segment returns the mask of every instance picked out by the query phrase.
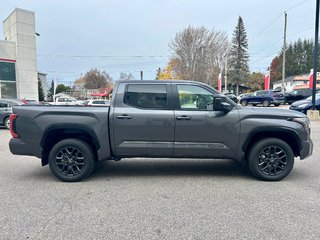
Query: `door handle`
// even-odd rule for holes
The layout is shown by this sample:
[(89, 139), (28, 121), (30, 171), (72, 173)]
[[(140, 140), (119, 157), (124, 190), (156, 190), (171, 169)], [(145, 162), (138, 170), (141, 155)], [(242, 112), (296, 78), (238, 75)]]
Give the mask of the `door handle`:
[(189, 120), (193, 119), (189, 116), (188, 116), (182, 115), (184, 116), (177, 116), (176, 119), (179, 120)]
[(132, 119), (132, 116), (125, 114), (123, 115), (119, 115), (118, 114), (117, 119)]

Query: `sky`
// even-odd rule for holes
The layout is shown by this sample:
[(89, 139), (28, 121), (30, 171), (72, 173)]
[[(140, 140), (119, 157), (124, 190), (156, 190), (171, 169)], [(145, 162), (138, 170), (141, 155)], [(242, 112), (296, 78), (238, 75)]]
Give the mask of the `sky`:
[[(96, 68), (103, 70), (110, 74), (114, 80), (118, 80), (121, 72), (131, 72), (136, 79), (140, 79), (140, 71), (144, 71), (144, 79), (155, 79), (157, 68), (165, 68), (171, 53), (168, 45), (177, 32), (181, 31), (189, 25), (196, 26), (204, 26), (208, 28), (227, 32), (230, 41), (239, 16), (243, 18), (248, 38), (248, 50), (250, 57), (250, 71), (258, 71), (265, 72), (272, 60), (279, 52), (283, 44), (284, 18), (284, 10), (288, 13), (287, 36), (288, 44), (300, 38), (314, 39), (315, 9), (316, 0), (188, 0), (89, 0), (23, 0), (0, 0), (0, 20), (4, 21), (15, 8), (21, 8), (35, 12), (36, 20), (36, 30), (40, 35), (37, 39), (37, 61), (38, 71), (46, 73), (48, 82), (54, 79), (60, 83), (68, 85), (91, 69)], [(3, 40), (3, 25), (0, 23), (0, 39)]]

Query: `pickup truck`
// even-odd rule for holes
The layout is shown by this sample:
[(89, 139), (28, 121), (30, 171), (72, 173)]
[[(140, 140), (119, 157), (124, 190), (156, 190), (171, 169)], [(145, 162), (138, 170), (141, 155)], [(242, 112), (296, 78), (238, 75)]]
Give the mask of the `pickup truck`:
[(50, 106), (14, 106), (10, 120), (12, 137), (9, 146), (12, 153), (18, 155), (30, 155), (40, 158), (43, 166), (49, 164), (52, 173), (62, 181), (79, 181), (90, 175), (97, 161), (110, 160), (119, 160), (123, 158), (143, 157), (150, 158), (188, 158), (233, 159), (240, 162), (249, 167), (253, 175), (259, 179), (273, 181), (282, 179), (290, 173), (294, 164), (294, 157), (306, 158), (312, 154), (313, 144), (310, 138), (310, 124), (308, 119), (304, 114), (294, 111), (282, 109), (261, 109), (240, 106), (208, 85), (198, 82), (177, 80), (173, 81), (147, 80), (131, 81), (118, 81), (115, 85), (110, 107)]

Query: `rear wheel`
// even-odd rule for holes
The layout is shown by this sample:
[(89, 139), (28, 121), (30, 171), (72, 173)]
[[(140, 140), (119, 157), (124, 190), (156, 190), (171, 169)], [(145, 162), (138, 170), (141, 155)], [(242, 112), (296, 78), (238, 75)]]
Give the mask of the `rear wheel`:
[(273, 104), (276, 106), (280, 106), (280, 104), (278, 103)]
[(264, 100), (262, 104), (263, 104), (264, 107), (268, 107), (270, 105), (270, 101), (268, 100)]
[(291, 171), (293, 167), (294, 163), (294, 155), (292, 150), (290, 146), (285, 142), (279, 139), (275, 138), (270, 138), (259, 141), (255, 144), (250, 151), (248, 161), (249, 168), (252, 174), (256, 177), (262, 180), (273, 181), (281, 180), (288, 175)]
[(257, 106), (257, 104), (252, 104), (252, 106)]
[(63, 181), (70, 182), (80, 181), (85, 178), (91, 174), (94, 168), (95, 162), (95, 157), (93, 153), (92, 148), (85, 142), (81, 140), (77, 139), (66, 139), (59, 142), (54, 146), (50, 152), (49, 157), (49, 165), (52, 172), (56, 177)]
[(8, 116), (4, 121), (6, 129), (10, 130), (10, 120)]
[(243, 100), (241, 103), (242, 106), (247, 106), (248, 105), (248, 101), (247, 100)]

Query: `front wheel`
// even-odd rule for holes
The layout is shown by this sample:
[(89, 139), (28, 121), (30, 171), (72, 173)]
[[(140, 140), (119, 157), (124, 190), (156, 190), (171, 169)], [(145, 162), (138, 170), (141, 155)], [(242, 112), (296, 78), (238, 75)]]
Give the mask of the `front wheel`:
[(280, 104), (278, 103), (273, 104), (276, 106), (280, 106)]
[(285, 142), (279, 139), (275, 138), (269, 138), (260, 141), (255, 144), (251, 149), (249, 153), (248, 163), (251, 173), (256, 177), (262, 180), (271, 181), (277, 181), (282, 179), (288, 175), (291, 171), (293, 167), (294, 163), (294, 155), (292, 150), (290, 146)]
[(247, 106), (248, 105), (248, 101), (247, 100), (243, 100), (241, 103), (242, 106)]
[(80, 181), (85, 178), (91, 174), (94, 168), (95, 162), (95, 155), (94, 155), (91, 147), (85, 142), (81, 140), (77, 139), (66, 139), (59, 142), (54, 146), (50, 152), (49, 157), (49, 165), (52, 172), (56, 177), (63, 181), (70, 182)]
[(270, 105), (270, 101), (268, 100), (264, 100), (262, 104), (263, 104), (264, 107), (268, 107)]

